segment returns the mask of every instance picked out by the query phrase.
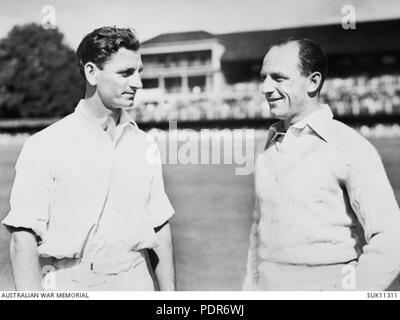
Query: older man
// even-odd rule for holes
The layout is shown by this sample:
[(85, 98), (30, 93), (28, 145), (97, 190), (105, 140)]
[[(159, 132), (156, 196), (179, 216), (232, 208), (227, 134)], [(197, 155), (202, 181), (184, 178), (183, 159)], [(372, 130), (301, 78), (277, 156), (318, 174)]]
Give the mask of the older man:
[(271, 127), (266, 143), (256, 158), (255, 177), (256, 202), (253, 225), (251, 231), (247, 273), (243, 289), (252, 290), (385, 290), (400, 272), (400, 212), (380, 158), (374, 147), (354, 130), (335, 120), (329, 107), (320, 103), (320, 92), (326, 76), (326, 62), (323, 52), (317, 44), (307, 39), (284, 39), (274, 44), (265, 55), (261, 72), (262, 89), (269, 105), (272, 116), (280, 120)]
[[(137, 126), (127, 111), (134, 107), (135, 94), (142, 86), (140, 73), (143, 68), (140, 51), (140, 44), (134, 32), (129, 29), (104, 27), (95, 30), (86, 36), (79, 45), (77, 52), (80, 70), (86, 81), (86, 93), (72, 114), (29, 138), (25, 144), (16, 165), (16, 175), (11, 196), (11, 210), (3, 222), (12, 232), (11, 247), (11, 259), (15, 283), (17, 290), (42, 290), (44, 282), (46, 289), (67, 290), (154, 290), (153, 282), (145, 259), (147, 249), (154, 249), (158, 262), (155, 272), (160, 290), (174, 290), (174, 276), (173, 253), (169, 220), (174, 212), (164, 189), (160, 158), (157, 147)], [(42, 282), (43, 272), (46, 277)]]

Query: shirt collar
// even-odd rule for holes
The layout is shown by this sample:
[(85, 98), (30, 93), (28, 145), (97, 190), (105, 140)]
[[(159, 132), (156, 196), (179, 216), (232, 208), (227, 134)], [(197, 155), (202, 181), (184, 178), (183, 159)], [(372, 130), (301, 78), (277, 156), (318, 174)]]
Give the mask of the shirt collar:
[(283, 119), (272, 124), (269, 129), (267, 140), (265, 147), (266, 150), (282, 133), (283, 135), (286, 133), (286, 129), (284, 125), (284, 123)]
[[(328, 105), (323, 104), (320, 109), (313, 113), (296, 123), (290, 126), (289, 128), (304, 129), (308, 126), (312, 130), (327, 143), (330, 137), (329, 123), (333, 117), (333, 113)], [(270, 126), (269, 134), (267, 139), (267, 143), (266, 148), (270, 145), (277, 139), (280, 134), (286, 134), (286, 129), (283, 120), (280, 120)]]
[[(77, 112), (96, 125), (100, 127), (104, 130), (108, 127), (111, 121), (113, 121), (112, 116), (112, 112), (108, 110), (102, 110), (100, 115), (96, 115), (92, 113), (94, 112), (90, 112), (85, 104), (85, 100), (81, 99), (75, 109), (76, 113)], [(119, 125), (130, 125), (136, 129), (139, 129), (136, 123), (131, 116), (127, 111), (122, 109)]]
[(328, 142), (330, 137), (330, 122), (333, 117), (333, 113), (328, 105), (324, 104), (319, 110), (309, 115), (300, 121), (291, 126), (297, 129), (303, 129), (308, 126), (310, 128), (319, 136), (325, 141)]

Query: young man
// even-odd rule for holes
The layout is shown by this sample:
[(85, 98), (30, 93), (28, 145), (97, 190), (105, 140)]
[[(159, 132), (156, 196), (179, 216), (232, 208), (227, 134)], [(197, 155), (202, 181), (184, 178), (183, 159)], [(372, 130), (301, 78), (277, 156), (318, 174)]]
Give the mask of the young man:
[[(16, 175), (10, 200), (11, 210), (3, 222), (12, 232), (11, 247), (11, 258), (16, 290), (42, 290), (44, 283), (48, 289), (65, 290), (154, 290), (153, 282), (146, 264), (145, 254), (148, 249), (154, 249), (158, 262), (155, 272), (160, 290), (174, 290), (175, 281), (171, 233), (168, 221), (174, 212), (164, 189), (160, 158), (156, 144), (139, 129), (127, 111), (133, 107), (136, 91), (142, 87), (140, 73), (143, 67), (140, 52), (140, 43), (132, 30), (113, 27), (103, 27), (93, 31), (82, 40), (77, 51), (80, 71), (86, 80), (85, 99), (80, 101), (74, 113), (29, 138), (25, 144), (16, 165)], [(43, 272), (47, 276), (42, 280)]]
[(250, 239), (247, 273), (244, 285), (244, 290), (385, 290), (400, 272), (400, 212), (380, 158), (374, 147), (355, 131), (334, 119), (329, 106), (320, 104), (319, 93), (326, 77), (326, 62), (323, 52), (317, 44), (310, 40), (285, 39), (278, 42), (271, 47), (264, 58), (261, 73), (263, 93), (267, 99), (272, 116), (280, 120), (271, 127), (267, 141), (256, 159), (255, 176), (256, 205)]

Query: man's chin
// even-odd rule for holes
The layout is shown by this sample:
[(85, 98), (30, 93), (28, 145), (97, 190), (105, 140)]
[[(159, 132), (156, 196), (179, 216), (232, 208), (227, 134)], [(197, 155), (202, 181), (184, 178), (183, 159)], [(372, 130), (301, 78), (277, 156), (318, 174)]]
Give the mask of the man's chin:
[(270, 111), (271, 117), (276, 119), (280, 119), (281, 120), (285, 118), (283, 114), (279, 113), (279, 111), (275, 109), (272, 109), (271, 107)]
[(125, 111), (131, 110), (135, 108), (135, 105), (133, 101), (129, 103), (122, 103), (117, 105), (116, 108), (123, 110), (127, 110)]
[(120, 109), (122, 109), (126, 111), (129, 111), (135, 109), (135, 106), (133, 102), (131, 105), (125, 106)]
[(288, 115), (288, 111), (286, 107), (287, 106), (278, 105), (274, 105), (270, 104), (269, 109), (272, 118), (282, 120), (286, 119)]

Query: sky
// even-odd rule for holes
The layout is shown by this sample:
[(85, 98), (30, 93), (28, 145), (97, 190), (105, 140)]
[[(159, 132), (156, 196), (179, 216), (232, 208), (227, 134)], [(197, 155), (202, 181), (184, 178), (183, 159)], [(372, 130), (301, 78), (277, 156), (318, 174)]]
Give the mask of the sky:
[(5, 37), (14, 25), (35, 22), (41, 25), (46, 14), (42, 12), (43, 7), (47, 5), (53, 6), (55, 10), (55, 20), (57, 28), (65, 34), (65, 42), (75, 50), (83, 36), (98, 27), (106, 25), (116, 25), (122, 27), (133, 27), (138, 33), (142, 41), (163, 33), (202, 30), (214, 33), (224, 33), (257, 30), (265, 30), (310, 25), (316, 25), (334, 23), (341, 23), (343, 16), (347, 13), (342, 13), (342, 8), (347, 5), (351, 5), (355, 8), (356, 21), (377, 20), (400, 18), (400, 0), (139, 0), (28, 0), (0, 0), (0, 38)]

